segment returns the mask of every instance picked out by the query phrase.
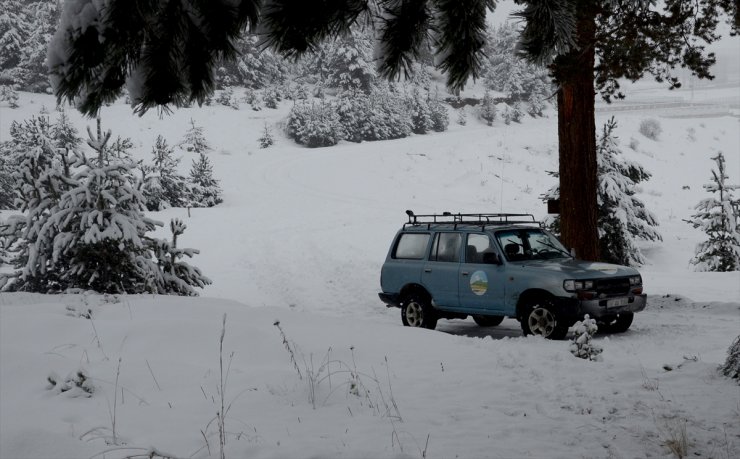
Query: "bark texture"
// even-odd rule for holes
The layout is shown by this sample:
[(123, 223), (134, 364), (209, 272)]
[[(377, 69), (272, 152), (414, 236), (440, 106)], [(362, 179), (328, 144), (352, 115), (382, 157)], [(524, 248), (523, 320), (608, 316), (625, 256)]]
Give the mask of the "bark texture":
[(597, 192), (598, 180), (597, 175), (596, 140), (594, 113), (595, 96), (594, 81), (594, 64), (595, 14), (586, 7), (579, 11), (578, 24), (578, 40), (579, 48), (556, 58), (552, 70), (559, 87), (557, 95), (558, 109), (559, 159), (561, 234), (563, 243), (567, 246), (575, 249), (578, 258), (595, 261), (600, 259), (597, 220)]

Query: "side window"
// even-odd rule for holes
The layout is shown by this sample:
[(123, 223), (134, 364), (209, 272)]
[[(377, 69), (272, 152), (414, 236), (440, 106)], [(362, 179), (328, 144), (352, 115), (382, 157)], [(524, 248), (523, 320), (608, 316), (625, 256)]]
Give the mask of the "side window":
[(460, 262), (460, 251), (462, 239), (462, 235), (459, 233), (437, 233), (434, 242), (432, 252), (430, 256), (430, 260), (444, 262)]
[(466, 249), (466, 256), (465, 263), (485, 263), (484, 258), (485, 255), (491, 253), (495, 253), (488, 235), (472, 233), (468, 235)]
[(398, 241), (393, 258), (400, 259), (423, 259), (425, 255), (426, 250), (430, 236), (430, 234), (420, 233), (403, 233)]

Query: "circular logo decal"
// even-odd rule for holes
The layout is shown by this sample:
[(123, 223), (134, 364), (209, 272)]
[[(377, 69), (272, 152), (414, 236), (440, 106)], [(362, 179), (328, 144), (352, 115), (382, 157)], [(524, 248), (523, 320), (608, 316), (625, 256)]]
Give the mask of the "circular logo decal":
[(488, 286), (488, 281), (486, 273), (482, 271), (475, 271), (470, 278), (470, 287), (473, 293), (479, 296), (483, 295), (486, 293)]

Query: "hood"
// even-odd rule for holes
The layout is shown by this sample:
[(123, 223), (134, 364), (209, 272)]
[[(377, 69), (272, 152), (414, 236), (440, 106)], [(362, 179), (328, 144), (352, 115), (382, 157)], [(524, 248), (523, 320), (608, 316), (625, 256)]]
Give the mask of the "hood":
[(575, 279), (591, 279), (605, 277), (618, 277), (639, 275), (639, 273), (635, 268), (620, 265), (598, 262), (594, 262), (571, 259), (553, 259), (549, 260), (535, 260), (523, 262), (519, 266), (529, 269), (542, 269), (550, 271), (563, 273), (564, 277)]

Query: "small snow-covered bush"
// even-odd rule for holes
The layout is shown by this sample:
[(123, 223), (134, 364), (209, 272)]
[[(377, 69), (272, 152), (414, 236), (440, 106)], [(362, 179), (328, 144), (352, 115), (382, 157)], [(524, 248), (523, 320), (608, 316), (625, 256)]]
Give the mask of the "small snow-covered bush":
[(59, 394), (64, 393), (69, 396), (74, 398), (81, 397), (90, 398), (95, 390), (90, 378), (84, 369), (80, 369), (70, 373), (62, 380), (55, 372), (51, 372), (47, 377), (47, 390), (52, 390)]
[(413, 132), (417, 134), (423, 134), (432, 129), (433, 122), (432, 120), (430, 108), (426, 98), (422, 95), (418, 89), (414, 89), (407, 97), (407, 104), (413, 127)]
[(8, 106), (13, 109), (19, 107), (18, 102), (18, 95), (16, 91), (10, 86), (4, 85), (0, 85), (0, 102), (4, 101), (8, 102)]
[(493, 98), (488, 91), (486, 91), (483, 98), (481, 103), (480, 114), (480, 118), (484, 120), (491, 127), (496, 117), (496, 111), (495, 102)]
[(639, 132), (644, 136), (652, 140), (657, 141), (662, 131), (662, 128), (659, 122), (655, 119), (650, 118), (644, 120), (640, 123)]
[(604, 349), (592, 342), (592, 338), (598, 330), (598, 327), (595, 320), (586, 315), (583, 321), (577, 322), (574, 326), (574, 336), (570, 345), (570, 352), (575, 356), (579, 358), (594, 361), (601, 360), (600, 355)]
[(740, 384), (740, 334), (728, 349), (728, 354), (725, 363), (721, 368), (721, 370), (724, 375), (737, 380), (738, 384)]
[(457, 118), (456, 123), (464, 127), (467, 123), (467, 115), (464, 109), (464, 107), (461, 107), (461, 108), (457, 110)]
[(430, 97), (428, 102), (432, 124), (432, 130), (436, 132), (444, 132), (449, 127), (449, 117), (447, 109), (436, 93), (434, 97)]
[(259, 140), (260, 148), (267, 148), (274, 144), (274, 140), (271, 129), (265, 124), (262, 136), (257, 140)]
[(265, 106), (270, 109), (277, 109), (279, 103), (281, 99), (281, 95), (277, 88), (273, 87), (269, 87), (264, 90), (263, 99)]
[(311, 148), (331, 146), (336, 145), (342, 137), (343, 131), (336, 108), (333, 104), (324, 102), (314, 103), (305, 102), (296, 104), (290, 112), (286, 127), (288, 136), (297, 142)]
[(235, 99), (234, 100), (233, 89), (230, 87), (228, 87), (221, 92), (216, 99), (216, 102), (222, 105), (237, 109), (239, 108), (237, 103)]

